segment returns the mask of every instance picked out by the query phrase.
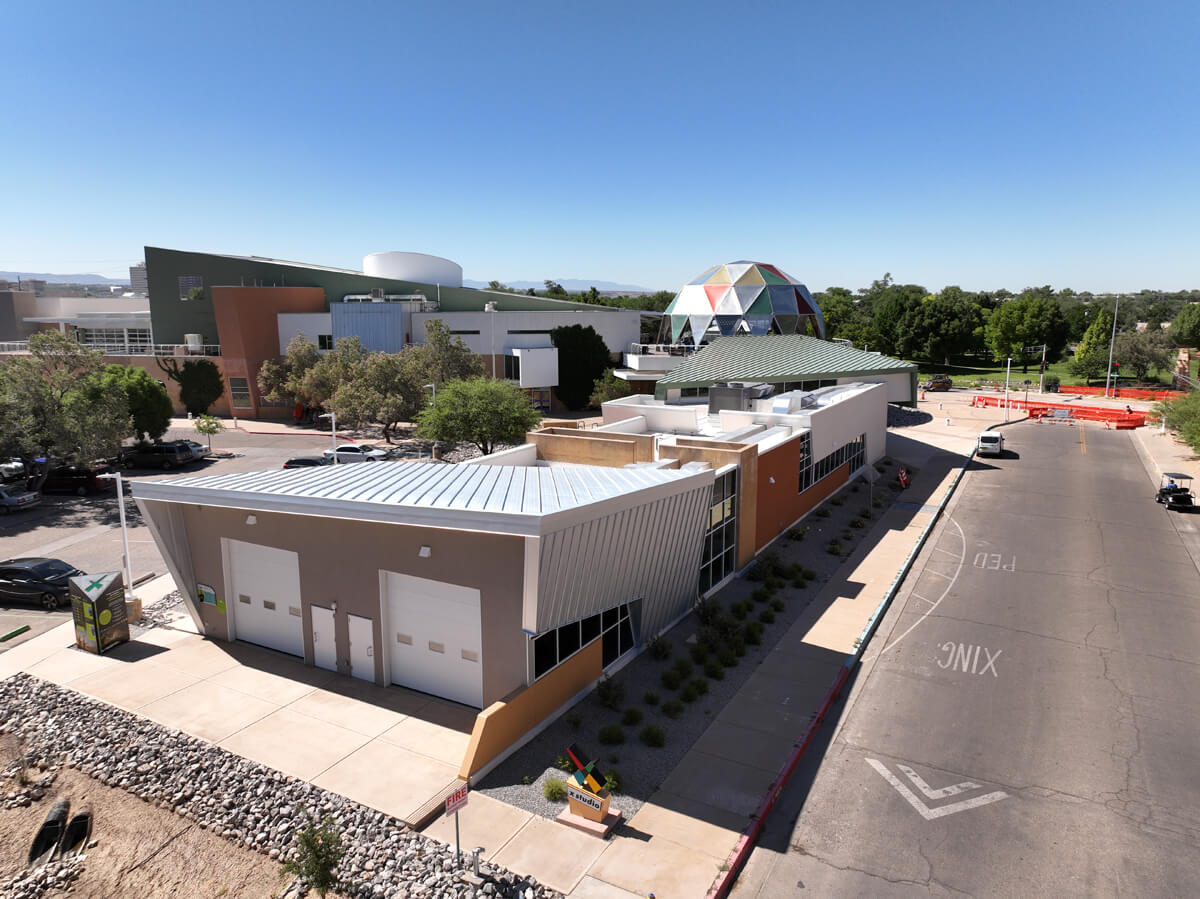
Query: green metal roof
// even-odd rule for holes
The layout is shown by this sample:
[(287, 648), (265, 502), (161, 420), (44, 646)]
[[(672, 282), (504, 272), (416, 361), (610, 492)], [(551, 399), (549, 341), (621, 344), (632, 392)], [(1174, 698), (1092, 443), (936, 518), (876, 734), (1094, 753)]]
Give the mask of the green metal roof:
[(874, 353), (800, 334), (766, 335), (743, 334), (717, 338), (657, 382), (656, 391), (660, 396), (669, 388), (706, 387), (718, 382), (754, 382), (777, 383), (800, 380), (837, 378), (917, 372), (917, 365)]

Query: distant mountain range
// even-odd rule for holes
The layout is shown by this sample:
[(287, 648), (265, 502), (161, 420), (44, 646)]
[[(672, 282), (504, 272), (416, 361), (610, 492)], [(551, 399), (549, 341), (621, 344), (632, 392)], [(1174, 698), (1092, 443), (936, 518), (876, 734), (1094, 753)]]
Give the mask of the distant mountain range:
[[(654, 293), (653, 289), (628, 284), (624, 284), (602, 280), (562, 279), (554, 279), (569, 292), (576, 293), (587, 290), (591, 287), (595, 287), (600, 293), (614, 293), (635, 294)], [(514, 289), (525, 290), (532, 288), (540, 291), (545, 289), (544, 281), (501, 281), (507, 286)], [(487, 288), (487, 282), (464, 279), (463, 286), (477, 288)]]
[(129, 278), (108, 278), (94, 273), (80, 274), (64, 274), (0, 271), (0, 280), (14, 281), (21, 280), (43, 280), (47, 282), (66, 284), (95, 285), (129, 285)]

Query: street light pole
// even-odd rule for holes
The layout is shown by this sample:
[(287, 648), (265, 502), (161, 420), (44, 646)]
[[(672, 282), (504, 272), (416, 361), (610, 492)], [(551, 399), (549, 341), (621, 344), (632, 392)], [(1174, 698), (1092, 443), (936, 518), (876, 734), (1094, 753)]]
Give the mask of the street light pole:
[(332, 464), (337, 464), (336, 421), (336, 413), (332, 412), (321, 414), (319, 417), (323, 419), (327, 418), (331, 420), (332, 457)]
[(1105, 398), (1109, 398), (1109, 387), (1111, 379), (1113, 354), (1117, 321), (1117, 313), (1119, 309), (1119, 296), (1114, 307), (1112, 334), (1110, 338), (1110, 351), (1108, 359), (1108, 366), (1106, 376)]
[(126, 521), (125, 506), (122, 477), (120, 471), (109, 474), (103, 474), (98, 477), (107, 480), (115, 480), (118, 500), (119, 519), (121, 531), (123, 551), (122, 566), (125, 582), (125, 592), (127, 596), (132, 595), (133, 583)]
[(494, 302), (489, 302), (484, 305), (484, 310), (490, 314), (490, 329), (489, 327), (490, 341), (492, 377), (494, 380), (496, 376), (495, 349), (495, 314), (498, 305)]
[(432, 391), (432, 403), (436, 406), (436, 382), (424, 385), (424, 388), (431, 389)]
[(1009, 382), (1011, 367), (1011, 357), (1008, 357), (1006, 367), (1006, 376), (1004, 402), (1005, 410), (1004, 420), (1009, 422)]

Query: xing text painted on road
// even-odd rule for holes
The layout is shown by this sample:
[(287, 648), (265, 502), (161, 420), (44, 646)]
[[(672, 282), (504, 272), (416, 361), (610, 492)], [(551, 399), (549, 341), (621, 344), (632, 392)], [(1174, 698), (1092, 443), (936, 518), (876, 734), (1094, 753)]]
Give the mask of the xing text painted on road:
[(998, 649), (993, 653), (989, 648), (977, 645), (947, 641), (940, 645), (939, 650), (945, 657), (937, 659), (937, 663), (940, 668), (980, 675), (990, 672), (994, 677), (998, 677), (998, 672), (994, 664), (1003, 651)]

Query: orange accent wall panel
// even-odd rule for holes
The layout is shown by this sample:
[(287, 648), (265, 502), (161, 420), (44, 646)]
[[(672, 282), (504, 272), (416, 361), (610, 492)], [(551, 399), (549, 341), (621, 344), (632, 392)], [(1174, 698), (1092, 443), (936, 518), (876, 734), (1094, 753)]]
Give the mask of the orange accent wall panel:
[(799, 490), (800, 441), (793, 439), (759, 456), (756, 543), (756, 552), (762, 549), (800, 517), (808, 512), (846, 482), (849, 474), (849, 463), (843, 464), (802, 494)]

